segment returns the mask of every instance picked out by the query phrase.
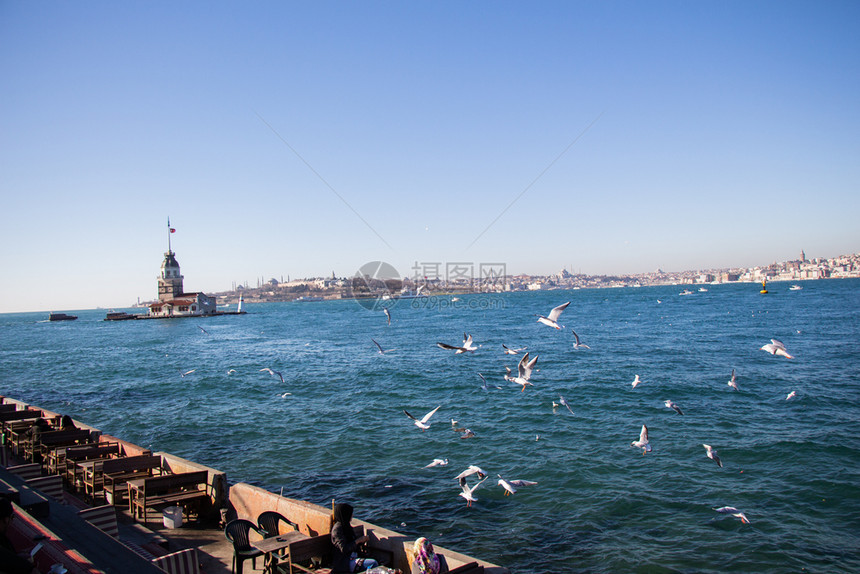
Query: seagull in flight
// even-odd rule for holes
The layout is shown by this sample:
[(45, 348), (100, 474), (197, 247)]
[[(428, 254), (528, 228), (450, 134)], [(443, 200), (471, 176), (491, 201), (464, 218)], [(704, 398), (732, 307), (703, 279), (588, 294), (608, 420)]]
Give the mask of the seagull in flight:
[(786, 400), (789, 400), (795, 397), (796, 395), (796, 391), (792, 391), (787, 395)]
[(277, 371), (270, 368), (264, 368), (259, 370), (261, 371), (259, 372), (267, 372), (272, 376), (277, 376), (283, 384), (284, 383), (285, 383), (284, 377), (280, 371)]
[(403, 411), (409, 418), (413, 420), (415, 425), (422, 429), (426, 431), (430, 426), (429, 419), (434, 415), (441, 405), (435, 408), (423, 416), (421, 420), (417, 419), (409, 413), (404, 409)]
[(228, 375), (236, 373), (236, 370), (231, 368), (227, 372)]
[(706, 450), (707, 457), (713, 460), (717, 463), (720, 468), (724, 467), (720, 459), (716, 450), (712, 446), (705, 444), (701, 444)]
[(448, 460), (447, 458), (443, 459), (436, 458), (429, 464), (424, 467), (425, 468), (430, 468), (438, 466), (447, 466), (448, 464)]
[(529, 354), (527, 351), (518, 364), (518, 377), (511, 377), (511, 370), (507, 367), (508, 374), (505, 375), (505, 380), (522, 385), (522, 391), (524, 391), (527, 385), (533, 385), (529, 380), (539, 356), (535, 356), (533, 360), (529, 360)]
[(569, 301), (552, 309), (547, 317), (541, 316), (537, 316), (540, 318), (536, 321), (541, 323), (559, 330), (564, 326), (560, 326), (557, 322), (560, 315), (567, 307), (570, 303)]
[(739, 390), (739, 388), (737, 384), (737, 379), (736, 374), (734, 369), (733, 368), (731, 378), (728, 382), (727, 385), (731, 387), (735, 390)]
[(204, 333), (208, 335), (210, 333), (207, 331), (202, 327), (198, 325), (198, 328)]
[(643, 383), (643, 382), (638, 374), (636, 374), (633, 382), (631, 383), (633, 388), (635, 389), (639, 384)]
[(794, 357), (788, 353), (783, 343), (775, 339), (771, 339), (771, 343), (765, 345), (761, 347), (761, 350), (767, 351), (773, 355), (778, 355), (783, 356), (788, 359), (793, 359)]
[(734, 507), (728, 506), (713, 509), (720, 513), (730, 514), (733, 516), (741, 519), (742, 523), (750, 524), (750, 522), (746, 515), (738, 509)]
[(670, 400), (665, 400), (664, 403), (666, 407), (675, 410), (678, 414), (682, 415), (684, 414), (680, 408), (677, 404)]
[(643, 457), (646, 452), (651, 452), (652, 448), (649, 443), (648, 432), (647, 426), (643, 424), (640, 433), (639, 440), (631, 442), (631, 446), (643, 449)]
[(484, 478), (477, 483), (471, 487), (467, 484), (465, 476), (459, 479), (459, 484), (462, 490), (462, 492), (458, 495), (463, 497), (467, 502), (467, 507), (471, 507), (472, 503), (477, 500), (473, 495), (474, 491), (483, 484), (483, 482), (487, 480), (488, 476), (484, 476)]
[(455, 354), (459, 354), (464, 353), (468, 351), (473, 352), (477, 349), (477, 346), (473, 344), (472, 336), (464, 333), (464, 341), (462, 346), (456, 346), (445, 344), (446, 343), (437, 342), (437, 346), (441, 348), (451, 350), (455, 350)]
[(383, 308), (383, 312), (384, 312), (387, 318), (387, 323), (389, 327), (391, 323), (391, 315), (389, 310), (387, 309), (389, 308)]
[[(482, 389), (488, 391), (490, 387), (485, 378), (481, 373), (477, 373), (477, 375), (481, 378), (482, 382), (481, 390)], [(497, 389), (501, 389), (502, 388), (496, 385), (492, 385), (492, 387)]]
[(498, 483), (505, 491), (505, 496), (516, 494), (518, 486), (519, 487), (537, 485), (538, 482), (519, 479), (517, 480), (506, 480), (498, 473)]
[(504, 344), (501, 345), (504, 349), (504, 353), (510, 355), (517, 355), (521, 352), (527, 349), (527, 347), (517, 348), (519, 349), (513, 349), (508, 347)]
[(475, 465), (470, 465), (467, 469), (463, 471), (455, 477), (456, 481), (462, 479), (473, 474), (477, 474), (479, 479), (486, 477), (487, 475), (479, 466)]
[(197, 369), (192, 369), (184, 372), (180, 370), (179, 371), (181, 375), (183, 378), (187, 375), (189, 375), (195, 372), (196, 370)]
[(378, 353), (382, 355), (395, 350), (396, 349), (383, 349), (379, 343), (373, 339), (371, 338), (372, 342), (375, 344), (378, 349)]
[(559, 395), (559, 404), (560, 404), (564, 406), (569, 410), (571, 414), (574, 414), (569, 404), (565, 398), (561, 395)]
[(587, 345), (583, 344), (580, 339), (576, 332), (571, 329), (571, 333), (572, 333), (575, 340), (573, 349), (579, 349), (581, 348), (586, 349), (590, 349), (591, 348)]

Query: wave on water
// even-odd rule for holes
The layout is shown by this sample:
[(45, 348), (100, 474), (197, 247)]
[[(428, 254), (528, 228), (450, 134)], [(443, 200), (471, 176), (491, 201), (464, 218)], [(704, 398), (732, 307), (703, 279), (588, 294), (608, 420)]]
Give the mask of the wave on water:
[[(103, 311), (77, 311), (80, 320), (63, 324), (38, 323), (41, 314), (0, 314), (0, 393), (73, 416), (104, 431), (149, 448), (171, 452), (225, 471), (232, 482), (242, 481), (327, 506), (333, 498), (351, 501), (362, 519), (524, 572), (732, 572), (860, 571), (860, 453), (854, 442), (860, 433), (860, 347), (860, 280), (811, 281), (796, 293), (774, 284), (763, 297), (755, 285), (712, 285), (707, 292), (679, 298), (677, 286), (463, 296), (489, 299), (472, 304), (433, 306), (402, 300), (392, 310), (392, 322), (350, 301), (248, 305), (248, 315), (164, 321), (102, 322)], [(503, 379), (506, 365), (515, 370), (519, 357), (503, 354), (502, 343), (539, 357), (532, 385), (524, 391)], [(471, 463), (490, 473), (471, 509), (466, 507), (454, 476)], [(568, 300), (561, 332), (537, 323), (535, 317)], [(498, 476), (539, 482), (507, 497), (496, 483)], [(456, 355), (435, 343), (459, 344), (465, 331), (480, 346), (476, 352)], [(790, 361), (759, 350), (775, 337), (796, 357)], [(402, 410), (420, 416), (440, 405), (426, 432), (417, 428)], [(630, 447), (643, 424), (648, 425), (652, 452)], [(745, 511), (751, 524), (713, 510), (727, 504)], [(706, 456), (702, 443), (717, 448), (723, 468)], [(475, 438), (463, 440), (450, 421), (475, 431)], [(592, 348), (575, 351), (571, 328)], [(449, 466), (425, 468), (434, 458), (449, 458)], [(482, 390), (479, 372), (500, 389)], [(738, 392), (726, 385), (734, 368), (738, 376)], [(684, 410), (681, 416), (662, 403), (669, 398)], [(574, 412), (553, 405), (563, 394)], [(371, 339), (394, 351), (381, 356)], [(265, 367), (282, 372), (285, 381), (264, 371)], [(644, 382), (633, 389), (635, 374)]]

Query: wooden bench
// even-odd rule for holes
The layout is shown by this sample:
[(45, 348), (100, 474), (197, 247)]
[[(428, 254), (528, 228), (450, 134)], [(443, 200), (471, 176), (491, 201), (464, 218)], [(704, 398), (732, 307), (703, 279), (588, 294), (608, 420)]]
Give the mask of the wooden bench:
[[(331, 574), (331, 567), (320, 567), (325, 564), (330, 566), (333, 552), (333, 544), (329, 533), (290, 543), (288, 553), (289, 574), (300, 572), (315, 574)], [(309, 564), (320, 565), (315, 568), (310, 567)]]
[(25, 458), (30, 462), (37, 462), (46, 461), (49, 451), (59, 447), (68, 446), (84, 442), (89, 442), (91, 438), (91, 434), (89, 430), (83, 429), (76, 429), (74, 430), (67, 430), (45, 431), (40, 433), (38, 437), (38, 443), (34, 442), (25, 445)]
[(152, 560), (153, 565), (154, 564), (169, 574), (200, 574), (200, 563), (197, 554), (196, 548), (189, 548), (187, 549), (178, 551)]
[(118, 494), (120, 495), (125, 491), (128, 480), (148, 477), (153, 475), (156, 470), (160, 476), (162, 469), (162, 461), (160, 456), (154, 455), (140, 455), (136, 456), (125, 457), (76, 463), (83, 471), (83, 480), (85, 493), (95, 498), (96, 494), (103, 490), (111, 496), (111, 503), (116, 503)]
[(76, 489), (79, 483), (82, 487), (82, 468), (77, 465), (78, 462), (93, 460), (103, 460), (120, 456), (120, 448), (117, 442), (104, 442), (91, 445), (80, 445), (56, 449), (53, 456), (49, 461), (49, 473), (53, 465), (57, 474), (61, 475), (72, 489)]
[[(330, 566), (332, 559), (334, 547), (329, 533), (289, 543), (288, 553), (289, 574), (297, 572), (309, 574), (331, 574), (332, 570)], [(365, 534), (363, 525), (353, 527), (356, 538), (360, 538)]]
[(64, 491), (62, 477), (55, 475), (47, 476), (29, 479), (25, 481), (27, 485), (38, 490), (43, 494), (52, 498), (58, 502), (64, 501)]
[(83, 509), (78, 512), (79, 516), (106, 534), (114, 538), (118, 538), (119, 534), (117, 517), (115, 507), (111, 505)]
[[(199, 518), (199, 505), (211, 499), (208, 491), (208, 470), (197, 471), (159, 476), (132, 480), (128, 481), (129, 509), (135, 521), (140, 517), (146, 523), (146, 508), (160, 509), (169, 506), (192, 506), (197, 507), (197, 514)], [(202, 485), (203, 489), (198, 488)]]

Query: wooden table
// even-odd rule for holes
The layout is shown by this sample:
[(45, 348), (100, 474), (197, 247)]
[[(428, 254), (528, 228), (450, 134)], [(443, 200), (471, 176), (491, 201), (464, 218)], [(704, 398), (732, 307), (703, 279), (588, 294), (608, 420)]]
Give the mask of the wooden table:
[(291, 531), (286, 533), (260, 540), (251, 540), (250, 545), (264, 553), (264, 572), (267, 574), (277, 574), (277, 566), (279, 562), (278, 552), (288, 548), (291, 543), (300, 540), (308, 539), (310, 537), (299, 531)]

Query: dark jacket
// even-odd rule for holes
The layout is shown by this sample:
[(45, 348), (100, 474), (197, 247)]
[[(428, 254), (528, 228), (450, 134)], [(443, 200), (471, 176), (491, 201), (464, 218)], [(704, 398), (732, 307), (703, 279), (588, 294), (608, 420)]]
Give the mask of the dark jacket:
[(333, 573), (350, 573), (350, 558), (352, 554), (357, 552), (358, 547), (355, 541), (355, 536), (352, 527), (347, 524), (345, 528), (342, 523), (335, 523), (331, 531), (331, 538), (333, 546), (332, 567)]

